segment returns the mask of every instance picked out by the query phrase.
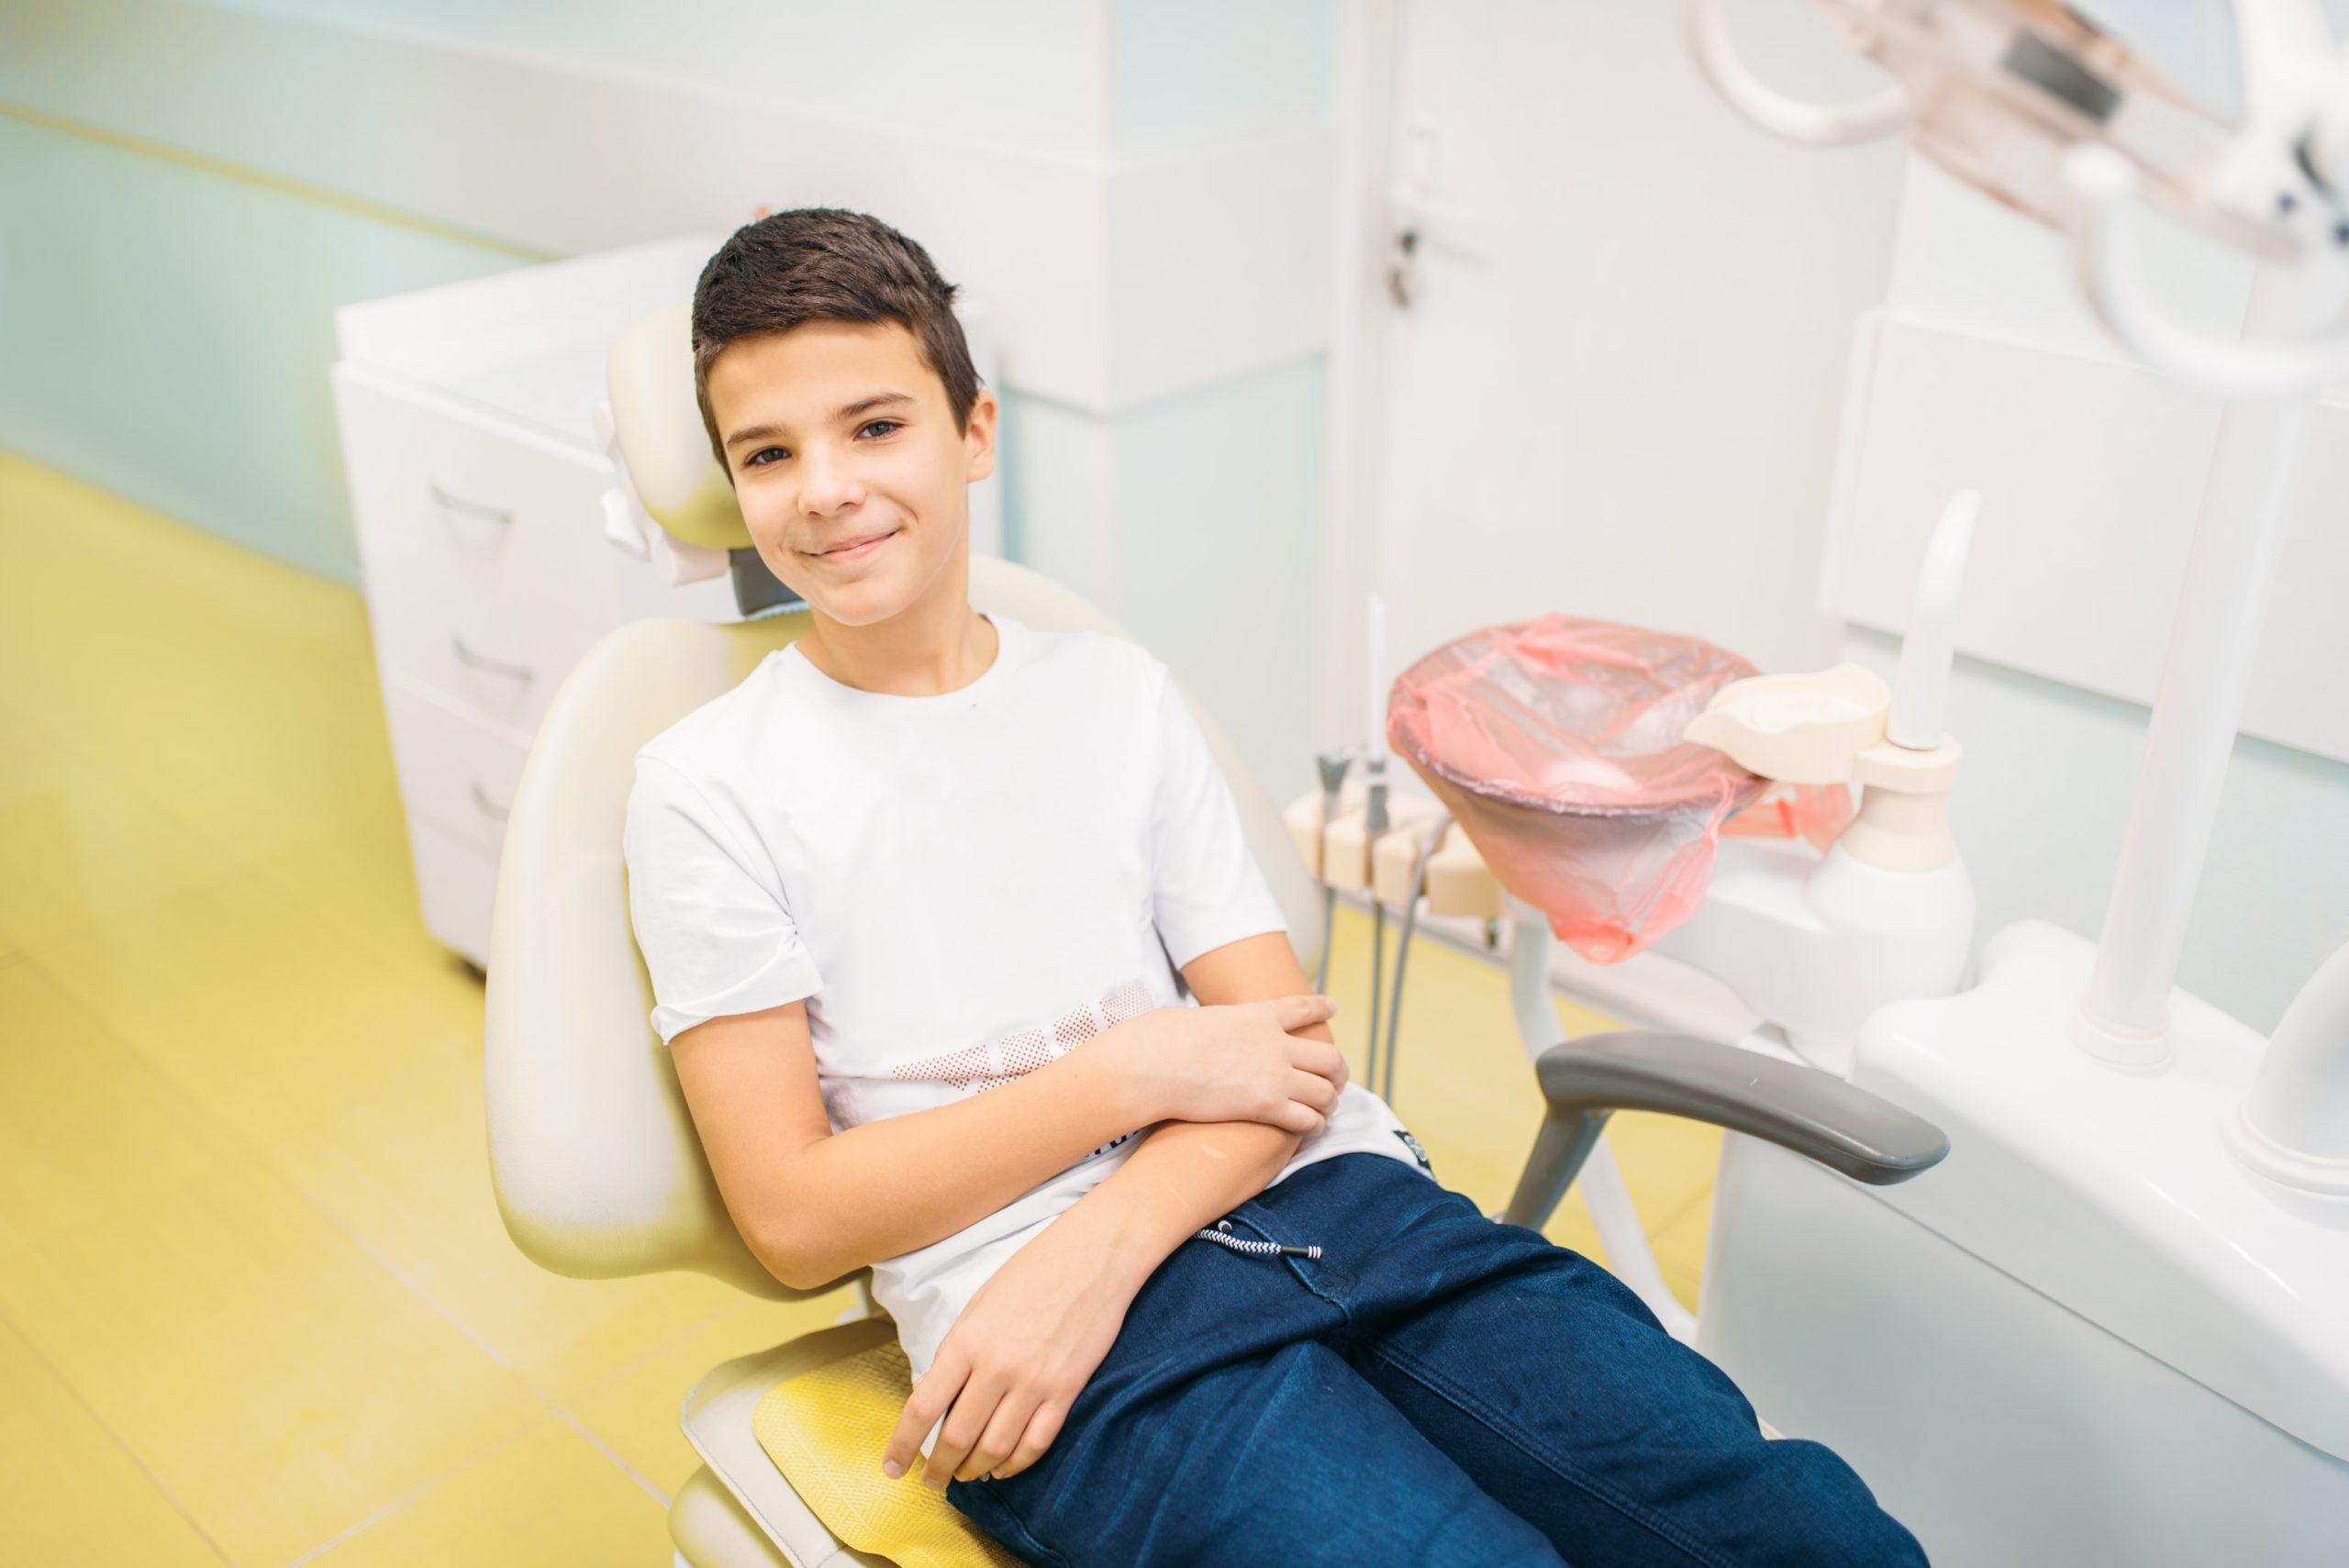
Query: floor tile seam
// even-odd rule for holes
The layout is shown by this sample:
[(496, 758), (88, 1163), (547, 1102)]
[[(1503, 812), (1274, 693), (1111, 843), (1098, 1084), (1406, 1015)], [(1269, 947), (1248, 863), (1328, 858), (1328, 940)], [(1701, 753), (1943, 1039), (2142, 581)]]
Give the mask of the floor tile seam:
[[(273, 1180), (363, 1253), (396, 1283), (427, 1306), (528, 1392), (550, 1414), (575, 1430), (666, 1507), (670, 1499), (583, 1425), (577, 1417), (450, 1307), (369, 1240), (317, 1205), (274, 1162), (256, 1154)], [(285, 1566), (295, 1568), (529, 1434), (538, 1426), (535, 1420), (526, 1421), (472, 1457), (424, 1483)]]
[(341, 1236), (489, 1359), (493, 1364), (515, 1379), (549, 1410), (560, 1412), (561, 1407), (550, 1393), (478, 1330), (369, 1240), (313, 1200), (284, 1171), (267, 1157), (255, 1151), (259, 1162), (267, 1170), (270, 1177), (297, 1202)]
[[(545, 1411), (587, 1439), (595, 1448), (666, 1507), (670, 1499), (583, 1425), (577, 1417), (463, 1318), (371, 1242), (317, 1205), (273, 1162), (271, 1174), (297, 1199), (348, 1240), (395, 1280), (449, 1324), (529, 1393)], [(429, 1480), (285, 1566), (296, 1567), (532, 1432), (538, 1424), (534, 1418), (495, 1440), (478, 1453)]]
[[(24, 953), (24, 967), (80, 1015), (86, 1027), (97, 1030), (149, 1074), (176, 1102), (171, 1108), (184, 1118), (182, 1125), (195, 1131), (205, 1153), (203, 1170), (217, 1169), (231, 1155), (257, 1159), (257, 1152), (236, 1127), (223, 1119), (188, 1090), (183, 1082), (130, 1036), (119, 1029), (81, 992), (74, 988), (61, 973), (44, 963), (39, 953)], [(110, 1215), (138, 1195), (136, 1189), (131, 1196), (103, 1202), (84, 1218), (94, 1220)], [(54, 1241), (61, 1231), (44, 1234), (15, 1250), (30, 1251)]]
[[(203, 1170), (215, 1171), (233, 1158), (243, 1160), (251, 1171), (263, 1175), (356, 1245), (470, 1337), (472, 1331), (400, 1273), (369, 1243), (317, 1204), (268, 1153), (267, 1142), (221, 1118), (193, 1093), (169, 1065), (157, 1060), (135, 1039), (119, 1030), (59, 973), (44, 964), (37, 955), (27, 954), (28, 969), (149, 1073), (179, 1104), (174, 1107), (197, 1127), (206, 1149)], [(384, 1079), (357, 1093), (373, 1093), (388, 1083), (451, 1064), (471, 1069), (477, 1064), (468, 1040), (461, 1036), (436, 1048), (449, 1055), (451, 1062), (435, 1064), (419, 1054)], [(48, 1233), (7, 1251), (17, 1253), (48, 1244), (58, 1233)], [(87, 1218), (101, 1218), (124, 1206), (128, 1199), (103, 1204)]]
[(535, 1432), (544, 1423), (535, 1418), (490, 1441), (486, 1446), (422, 1482), (286, 1562), (283, 1568), (297, 1568), (390, 1518), (460, 1475), (489, 1461), (504, 1450), (516, 1445)]
[(695, 1338), (710, 1330), (734, 1312), (755, 1303), (734, 1302), (700, 1321), (683, 1328), (623, 1362), (610, 1368), (601, 1376), (577, 1389), (573, 1397), (585, 1400), (617, 1385), (619, 1382), (643, 1370), (658, 1359), (677, 1350)]
[(629, 1462), (597, 1434), (579, 1417), (564, 1405), (549, 1400), (554, 1414), (666, 1510), (672, 1504), (673, 1498)]
[[(461, 1334), (505, 1373), (512, 1377), (546, 1412), (576, 1427), (577, 1419), (507, 1357), (373, 1244), (320, 1207), (276, 1164), (229, 1130), (228, 1145), (250, 1160), (260, 1174), (353, 1245), (373, 1263)], [(431, 1478), (295, 1561), (304, 1562), (499, 1449), (527, 1434), (538, 1423), (536, 1417), (521, 1423), (473, 1457)], [(237, 1560), (221, 1547), (170, 1490), (141, 1462), (139, 1467), (223, 1559), (237, 1568)], [(0, 1317), (39, 1356), (39, 1347), (0, 1309)], [(90, 1414), (117, 1444), (128, 1447), (94, 1409)], [(44, 1354), (39, 1358), (66, 1387), (73, 1386)], [(642, 1485), (645, 1479), (623, 1463), (621, 1468)], [(73, 1389), (76, 1401), (90, 1409), (78, 1389)]]
[(210, 1551), (231, 1568), (242, 1568), (237, 1558), (210, 1532), (194, 1511), (150, 1465), (145, 1459), (104, 1414), (93, 1406), (83, 1389), (50, 1357), (5, 1307), (0, 1305), (0, 1324), (24, 1347), (114, 1447), (128, 1459), (155, 1491), (189, 1526)]

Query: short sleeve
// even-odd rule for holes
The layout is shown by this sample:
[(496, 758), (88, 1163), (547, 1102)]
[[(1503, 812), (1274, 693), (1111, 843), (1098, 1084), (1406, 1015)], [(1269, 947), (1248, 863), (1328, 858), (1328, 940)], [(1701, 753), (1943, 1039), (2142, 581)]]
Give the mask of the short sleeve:
[(1151, 662), (1160, 743), (1152, 825), (1152, 916), (1174, 966), (1179, 970), (1202, 954), (1248, 936), (1286, 929), (1286, 918), (1244, 840), (1235, 798), (1177, 684), (1163, 663)]
[(719, 1016), (756, 1012), (813, 995), (821, 988), (821, 978), (764, 860), (751, 861), (689, 776), (666, 762), (640, 755), (627, 808), (623, 842), (632, 927), (652, 984), (656, 1003), (649, 1020), (665, 1046), (685, 1029)]

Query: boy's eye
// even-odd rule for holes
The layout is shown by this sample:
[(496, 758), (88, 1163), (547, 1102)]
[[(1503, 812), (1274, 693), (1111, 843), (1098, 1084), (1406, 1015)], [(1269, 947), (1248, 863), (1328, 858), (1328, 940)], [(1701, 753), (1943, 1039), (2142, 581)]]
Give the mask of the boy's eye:
[[(766, 466), (771, 461), (778, 461), (789, 455), (787, 450), (778, 447), (762, 448), (743, 459), (743, 467)], [(877, 419), (868, 423), (859, 429), (860, 436), (879, 428), (885, 434), (902, 427), (902, 422), (890, 419)]]

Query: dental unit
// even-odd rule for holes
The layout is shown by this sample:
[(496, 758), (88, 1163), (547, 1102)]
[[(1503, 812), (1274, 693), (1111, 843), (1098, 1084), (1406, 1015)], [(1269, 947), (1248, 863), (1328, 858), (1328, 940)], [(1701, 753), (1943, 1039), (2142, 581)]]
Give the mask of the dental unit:
[[(1524, 673), (1573, 660), (1515, 654), (1531, 638), (1597, 635), (1585, 627), (1490, 628), (1412, 667), (1374, 707), (1373, 754), (1391, 740), (1448, 809), (1360, 791), (1298, 800), (1285, 820), (1323, 884), (1401, 911), (1407, 950), (1415, 916), (1505, 917), (1515, 1019), (1551, 1109), (1506, 1218), (1541, 1225), (1578, 1173), (1610, 1264), (1674, 1331), (1720, 1362), (1776, 1428), (1844, 1452), (1940, 1562), (2338, 1564), (2349, 1551), (2349, 948), (2316, 971), (2268, 1039), (2174, 984), (2322, 384), (2349, 373), (2349, 64), (2318, 5), (2276, 0), (2210, 7), (1943, 0), (1816, 0), (1894, 85), (1849, 106), (1801, 104), (1767, 88), (1737, 55), (1715, 0), (1691, 0), (1687, 34), (1703, 74), (1762, 129), (1814, 147), (1906, 134), (1923, 156), (2063, 235), (2094, 314), (2138, 362), (2228, 401), (2099, 941), (2028, 919), (1975, 940), (1975, 894), (1946, 814), (1963, 752), (1943, 728), (1965, 560), (1998, 495), (1949, 496), (1924, 553), (1894, 682), (1851, 663), (1816, 674), (1725, 677), (1690, 645), (1642, 654), (1658, 683), (1696, 705), (1682, 728), (1632, 755), (1578, 746), (1572, 694)], [(1606, 1118), (1552, 1083), (1563, 1036), (1550, 998), (1559, 939), (1604, 962), (1653, 948), (1725, 985), (1764, 1025), (1736, 1040), (1758, 1073), (1806, 1073), (1815, 1087), (1865, 1089), (1947, 1131), (1950, 1153), (1924, 1180), (1883, 1182), (1902, 1151), (1878, 1147), (1867, 1185), (1733, 1130), (1724, 1142), (1698, 1315), (1666, 1291), (1600, 1131)], [(2134, 200), (2257, 259), (2242, 341), (2189, 331), (2153, 301), (2121, 223)], [(1740, 834), (1790, 787), (1836, 793), (1858, 785), (1856, 811), (1817, 855)], [(1622, 852), (1642, 895), (1594, 917), (1564, 882), (1640, 832), (1682, 858), (1666, 873)], [(1634, 1017), (1604, 1048), (1627, 1061), (1686, 1049), (1670, 1018)], [(2212, 37), (2241, 58), (2241, 106), (2211, 106)], [(1656, 783), (1699, 751), (1726, 772), (1717, 797)], [(1423, 717), (1431, 680), (1455, 678), (1441, 724)], [(1383, 1068), (1391, 1091), (1401, 953)]]

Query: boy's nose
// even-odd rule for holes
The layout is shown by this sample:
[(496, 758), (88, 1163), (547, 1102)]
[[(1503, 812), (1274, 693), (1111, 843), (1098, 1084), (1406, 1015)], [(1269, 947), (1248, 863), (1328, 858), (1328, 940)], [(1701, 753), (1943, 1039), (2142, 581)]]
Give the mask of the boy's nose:
[(829, 516), (862, 499), (862, 488), (845, 463), (811, 458), (803, 469), (801, 506), (805, 512), (817, 516)]

